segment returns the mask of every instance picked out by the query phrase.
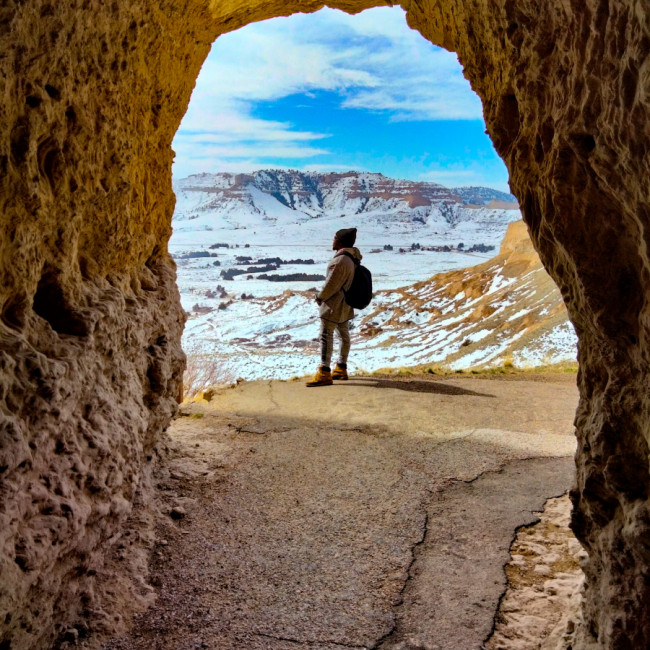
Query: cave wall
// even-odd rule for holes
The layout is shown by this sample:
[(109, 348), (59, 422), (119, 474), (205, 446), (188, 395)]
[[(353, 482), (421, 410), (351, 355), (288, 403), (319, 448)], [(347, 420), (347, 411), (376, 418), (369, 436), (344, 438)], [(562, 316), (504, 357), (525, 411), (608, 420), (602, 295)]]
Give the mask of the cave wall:
[[(114, 626), (116, 613), (104, 613), (111, 596), (104, 577), (111, 549), (124, 545), (125, 524), (137, 500), (146, 507), (156, 446), (174, 411), (184, 361), (180, 340), (184, 320), (167, 247), (174, 201), (171, 185), (171, 141), (185, 111), (196, 76), (213, 40), (220, 34), (262, 18), (318, 9), (323, 3), (307, 1), (221, 0), (7, 0), (0, 8), (0, 281), (0, 646), (46, 647), (88, 632), (89, 619)], [(560, 287), (580, 339), (577, 477), (573, 529), (589, 552), (583, 645), (594, 643), (604, 648), (650, 647), (650, 616), (642, 605), (650, 595), (648, 535), (648, 288), (650, 37), (647, 6), (640, 0), (403, 0), (409, 24), (433, 42), (457, 52), (470, 82), (482, 99), (488, 131), (511, 173), (511, 183), (543, 262)], [(352, 12), (386, 2), (350, 0), (327, 4)]]
[[(175, 281), (175, 267), (166, 249), (174, 203), (169, 177), (173, 153), (169, 145), (189, 97), (192, 79), (180, 90), (160, 81), (166, 75), (197, 74), (211, 41), (198, 27), (184, 31), (193, 51), (190, 57), (163, 37), (188, 9), (180, 3), (162, 9), (149, 2), (52, 1), (5, 2), (0, 9), (0, 134), (0, 648), (45, 648), (89, 634), (89, 627), (112, 627), (121, 613), (111, 559), (132, 542), (123, 536), (136, 499), (146, 505), (155, 446), (175, 410), (185, 355), (179, 346), (184, 320)], [(138, 600), (139, 585), (122, 599)]]

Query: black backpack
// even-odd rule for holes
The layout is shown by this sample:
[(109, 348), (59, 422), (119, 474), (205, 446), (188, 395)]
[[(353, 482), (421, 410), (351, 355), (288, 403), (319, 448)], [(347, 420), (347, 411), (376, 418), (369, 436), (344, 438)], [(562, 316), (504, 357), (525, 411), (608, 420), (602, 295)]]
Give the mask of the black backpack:
[(373, 296), (372, 291), (372, 276), (370, 271), (365, 267), (361, 265), (359, 260), (349, 253), (345, 252), (343, 254), (349, 257), (353, 262), (355, 266), (354, 278), (350, 287), (347, 291), (343, 290), (346, 304), (356, 309), (365, 309), (369, 304)]

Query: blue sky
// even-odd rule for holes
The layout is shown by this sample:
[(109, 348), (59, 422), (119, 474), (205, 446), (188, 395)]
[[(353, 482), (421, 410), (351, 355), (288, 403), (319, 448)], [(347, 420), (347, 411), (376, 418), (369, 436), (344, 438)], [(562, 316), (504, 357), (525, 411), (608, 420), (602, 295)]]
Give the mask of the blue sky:
[(176, 154), (173, 172), (177, 179), (197, 172), (247, 172), (264, 167), (322, 171), (354, 170), (380, 172), (391, 177), (434, 181), (447, 186), (484, 185), (507, 191), (507, 170), (497, 155), (485, 131), (480, 101), (464, 78), (455, 55), (434, 46), (408, 27), (401, 7), (383, 7), (352, 16), (329, 8), (310, 15), (301, 14), (253, 24), (217, 39), (200, 73), (189, 107), (173, 143)]

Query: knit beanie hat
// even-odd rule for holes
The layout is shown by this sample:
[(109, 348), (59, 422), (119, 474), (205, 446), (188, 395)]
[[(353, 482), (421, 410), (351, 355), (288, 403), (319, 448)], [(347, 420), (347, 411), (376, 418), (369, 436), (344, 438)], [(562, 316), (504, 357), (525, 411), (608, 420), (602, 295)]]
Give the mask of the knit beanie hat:
[(355, 243), (357, 230), (356, 228), (350, 228), (346, 229), (341, 229), (336, 232), (335, 235), (338, 240), (343, 247), (353, 247)]

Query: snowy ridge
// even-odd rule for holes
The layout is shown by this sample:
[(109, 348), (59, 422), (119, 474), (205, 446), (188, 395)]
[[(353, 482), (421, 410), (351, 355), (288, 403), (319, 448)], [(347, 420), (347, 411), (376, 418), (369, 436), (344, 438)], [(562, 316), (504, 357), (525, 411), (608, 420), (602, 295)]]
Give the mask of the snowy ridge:
[(398, 365), (409, 366), (437, 362), (454, 370), (495, 366), (508, 360), (521, 367), (575, 360), (577, 340), (558, 289), (544, 269), (528, 238), (523, 222), (511, 224), (499, 255), (478, 266), (440, 274), (427, 281), (381, 294), (373, 312), (361, 318), (359, 330), (362, 346), (373, 359), (383, 358), (385, 366)]
[(262, 228), (272, 225), (303, 224), (314, 220), (355, 219), (360, 227), (367, 224), (387, 228), (401, 223), (403, 230), (415, 233), (430, 230), (448, 229), (457, 223), (475, 220), (474, 208), (497, 202), (499, 210), (490, 210), (491, 220), (503, 234), (503, 226), (518, 217), (516, 200), (510, 195), (487, 188), (459, 188), (451, 190), (435, 183), (391, 179), (379, 174), (353, 172), (339, 173), (325, 173), (271, 170), (263, 170), (248, 174), (197, 174), (173, 183), (178, 200), (172, 224), (178, 233), (213, 229), (215, 220), (219, 220), (219, 226), (233, 229)]

